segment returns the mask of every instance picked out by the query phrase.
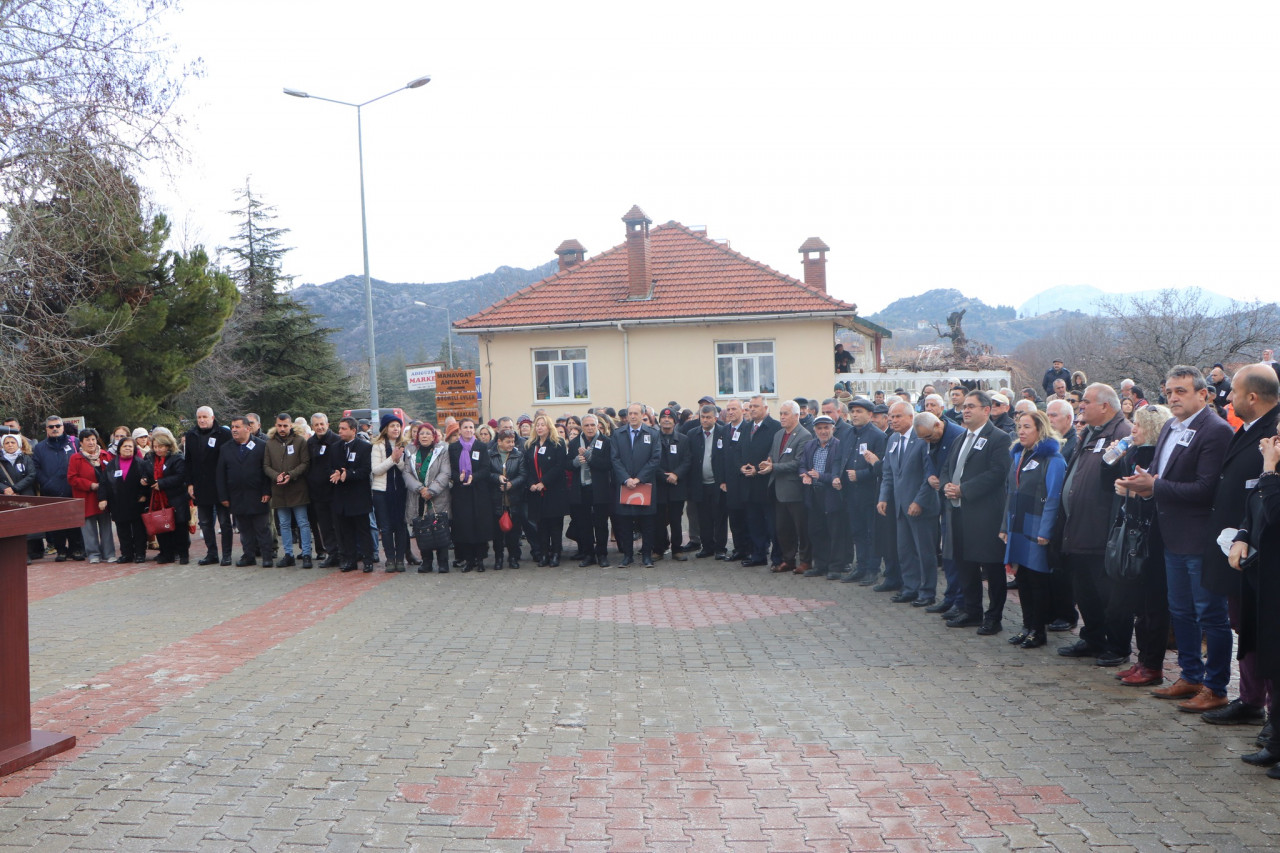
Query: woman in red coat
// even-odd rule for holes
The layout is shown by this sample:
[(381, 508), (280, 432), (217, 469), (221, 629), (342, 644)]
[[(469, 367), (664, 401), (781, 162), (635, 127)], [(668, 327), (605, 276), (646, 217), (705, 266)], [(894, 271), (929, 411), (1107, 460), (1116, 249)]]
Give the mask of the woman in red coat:
[(91, 428), (79, 432), (79, 449), (68, 461), (67, 477), (74, 497), (84, 500), (85, 516), (82, 531), (89, 563), (112, 562), (115, 558), (115, 549), (109, 514), (105, 511), (107, 506), (107, 496), (102, 484), (106, 465), (113, 459), (110, 453), (101, 449), (98, 433)]

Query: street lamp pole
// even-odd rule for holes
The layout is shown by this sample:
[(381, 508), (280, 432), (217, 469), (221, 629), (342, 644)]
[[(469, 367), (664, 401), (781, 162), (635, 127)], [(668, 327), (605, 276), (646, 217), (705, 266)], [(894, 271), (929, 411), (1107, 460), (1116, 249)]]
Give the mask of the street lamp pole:
[(447, 338), (449, 350), (449, 366), (451, 370), (455, 369), (455, 363), (453, 335), (451, 316), (451, 303), (442, 307), (415, 300), (414, 304), (424, 307), (433, 308), (437, 310), (445, 309), (447, 318)]
[(430, 75), (414, 79), (404, 86), (387, 93), (361, 103), (354, 103), (313, 95), (303, 91), (285, 88), (284, 94), (295, 97), (314, 99), (356, 108), (357, 115), (357, 128), (363, 263), (365, 298), (366, 342), (368, 362), (371, 409), (375, 420), (379, 407), (379, 400), (372, 292), (369, 261), (362, 136), (362, 108), (377, 101), (403, 90), (420, 88), (431, 81)]

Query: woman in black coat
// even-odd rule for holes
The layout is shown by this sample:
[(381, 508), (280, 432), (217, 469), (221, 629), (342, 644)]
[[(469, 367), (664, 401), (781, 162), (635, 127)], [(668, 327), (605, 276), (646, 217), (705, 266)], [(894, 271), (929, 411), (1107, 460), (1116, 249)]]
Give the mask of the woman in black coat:
[[(11, 495), (35, 495), (36, 474), (34, 458), (29, 454), (22, 453), (22, 440), (17, 434), (7, 434), (3, 438), (0, 448), (4, 453), (0, 458), (0, 494)], [(28, 563), (43, 556), (42, 540), (38, 536), (34, 538), (29, 534), (27, 539), (28, 545)]]
[(107, 488), (106, 497), (110, 514), (115, 524), (120, 545), (118, 563), (143, 563), (146, 559), (147, 536), (140, 517), (147, 507), (150, 490), (141, 484), (146, 468), (142, 459), (136, 455), (136, 442), (127, 436), (120, 440), (117, 449), (117, 456), (108, 463), (106, 470)]
[(534, 420), (532, 436), (525, 450), (524, 473), (527, 486), (527, 506), (530, 520), (537, 524), (537, 549), (541, 555), (538, 565), (559, 567), (565, 517), (569, 512), (568, 482), (566, 476), (568, 457), (566, 444), (547, 415), (538, 415)]
[(156, 427), (151, 436), (151, 453), (144, 458), (144, 472), (140, 483), (152, 489), (148, 506), (157, 509), (173, 507), (175, 528), (172, 532), (158, 534), (159, 552), (155, 562), (162, 564), (177, 562), (185, 566), (189, 560), (189, 544), (190, 500), (187, 489), (185, 456), (179, 450), (176, 439), (166, 427)]
[(452, 482), (451, 492), (452, 536), (456, 556), (463, 564), (463, 573), (473, 570), (484, 572), (483, 561), (495, 528), (491, 492), (492, 475), (489, 446), (475, 437), (475, 422), (468, 418), (461, 421), (459, 437), (449, 448)]
[(495, 520), (494, 537), (495, 570), (502, 570), (504, 549), (507, 555), (507, 566), (518, 570), (521, 553), (520, 541), (526, 508), (525, 503), (526, 492), (523, 468), (523, 454), (516, 444), (516, 435), (514, 431), (507, 429), (497, 432), (496, 445), (491, 454), (492, 492), (494, 518), (499, 520), (504, 512), (508, 512), (512, 525), (510, 531), (502, 532)]

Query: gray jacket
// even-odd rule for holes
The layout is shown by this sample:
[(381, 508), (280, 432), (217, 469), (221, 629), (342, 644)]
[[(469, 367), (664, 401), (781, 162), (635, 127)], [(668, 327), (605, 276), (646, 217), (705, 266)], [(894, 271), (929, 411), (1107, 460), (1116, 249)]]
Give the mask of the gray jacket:
[(436, 512), (449, 512), (451, 508), (451, 499), (450, 494), (452, 474), (447, 444), (429, 465), (426, 471), (425, 482), (418, 480), (416, 460), (417, 455), (416, 448), (405, 454), (399, 464), (408, 493), (405, 502), (406, 523), (410, 523), (417, 516), (421, 501), (419, 493), (424, 484), (432, 494), (432, 506)]
[(778, 430), (773, 437), (769, 457), (773, 465), (770, 477), (770, 483), (777, 501), (781, 503), (798, 503), (804, 501), (804, 487), (800, 477), (800, 455), (804, 445), (814, 436), (802, 426), (797, 426), (789, 437), (785, 447), (780, 446), (785, 430)]

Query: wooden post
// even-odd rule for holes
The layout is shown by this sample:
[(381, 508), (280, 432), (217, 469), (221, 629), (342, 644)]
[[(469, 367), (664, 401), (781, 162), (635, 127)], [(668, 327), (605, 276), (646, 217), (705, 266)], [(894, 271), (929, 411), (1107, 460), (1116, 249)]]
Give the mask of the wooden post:
[(26, 533), (79, 527), (83, 522), (83, 502), (75, 499), (0, 495), (0, 776), (8, 775), (75, 746), (75, 736), (31, 730), (28, 607)]

